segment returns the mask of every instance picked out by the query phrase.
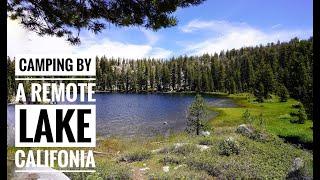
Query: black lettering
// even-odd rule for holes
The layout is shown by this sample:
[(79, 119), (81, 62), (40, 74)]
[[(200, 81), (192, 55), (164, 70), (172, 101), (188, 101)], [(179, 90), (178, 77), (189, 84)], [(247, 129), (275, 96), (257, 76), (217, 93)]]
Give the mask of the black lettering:
[(26, 71), (26, 66), (23, 66), (22, 63), (27, 63), (25, 58), (21, 58), (19, 62), (19, 67), (21, 71)]
[[(41, 109), (40, 112), (39, 118), (36, 131), (34, 142), (40, 142), (42, 135), (45, 135), (47, 139), (47, 142), (53, 142), (53, 139), (50, 125), (48, 116), (47, 111), (46, 109)], [(43, 131), (42, 132), (43, 123), (45, 126), (45, 130)]]
[(26, 126), (26, 109), (20, 109), (20, 142), (31, 142), (34, 140), (31, 138), (27, 138), (26, 135), (27, 134), (26, 131), (27, 127)]
[(65, 129), (66, 134), (69, 141), (70, 142), (75, 142), (75, 140), (72, 131), (70, 127), (69, 122), (75, 110), (73, 109), (68, 109), (68, 110), (64, 119), (63, 118), (63, 113), (62, 109), (57, 109), (56, 111), (57, 115), (56, 124), (56, 141), (58, 142), (62, 142), (63, 140), (63, 129)]
[[(85, 57), (85, 62), (87, 69), (88, 72), (90, 68), (91, 58), (87, 59)], [(88, 61), (87, 62), (87, 60), (88, 60)]]
[(83, 59), (78, 58), (77, 61), (77, 71), (82, 71), (84, 69), (83, 62), (84, 62)]
[(84, 129), (85, 127), (89, 127), (89, 123), (84, 123), (84, 114), (90, 114), (91, 112), (91, 110), (89, 109), (79, 109), (77, 110), (78, 116), (78, 142), (91, 142), (91, 138), (85, 138), (84, 135)]

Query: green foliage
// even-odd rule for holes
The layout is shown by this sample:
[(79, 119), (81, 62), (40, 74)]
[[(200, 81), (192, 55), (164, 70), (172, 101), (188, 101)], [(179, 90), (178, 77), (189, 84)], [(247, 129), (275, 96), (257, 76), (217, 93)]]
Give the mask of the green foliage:
[(299, 109), (303, 107), (303, 104), (299, 102), (294, 104), (293, 103), (292, 107), (298, 109)]
[(205, 106), (205, 102), (201, 95), (199, 94), (197, 94), (194, 101), (192, 103), (189, 107), (188, 109), (187, 120), (187, 126), (186, 131), (189, 133), (196, 133), (196, 135), (199, 135), (201, 130), (205, 130), (205, 122), (207, 114), (207, 112)]
[(303, 106), (301, 106), (298, 110), (298, 111), (291, 112), (290, 114), (293, 118), (290, 122), (294, 123), (303, 124), (304, 124), (307, 119), (307, 116), (305, 110)]
[(285, 102), (287, 101), (289, 97), (289, 93), (286, 87), (282, 84), (281, 84), (278, 89), (278, 95), (280, 99), (280, 102)]
[(179, 146), (175, 148), (174, 148), (172, 152), (176, 154), (185, 155), (185, 156), (191, 153), (199, 151), (198, 150), (198, 149), (195, 145), (191, 144), (187, 144)]
[(213, 140), (209, 137), (205, 137), (201, 139), (200, 138), (199, 143), (201, 145), (213, 145), (214, 144)]
[(256, 97), (256, 101), (261, 103), (264, 102), (264, 96), (265, 92), (264, 87), (262, 83), (258, 83), (254, 90), (254, 96)]
[(243, 114), (242, 113), (242, 118), (243, 118), (246, 124), (252, 124), (254, 120), (254, 116), (253, 118), (249, 111), (247, 108)]
[(70, 179), (81, 180), (103, 180), (108, 179), (106, 180), (119, 179), (131, 179), (132, 175), (129, 167), (123, 164), (120, 165), (120, 164), (113, 162), (109, 160), (102, 159), (97, 158), (96, 172), (94, 173), (66, 173), (66, 174)]
[(209, 179), (213, 178), (209, 176), (206, 172), (200, 171), (196, 171), (181, 167), (179, 169), (167, 172), (168, 173), (162, 172), (150, 173), (150, 175), (148, 177), (149, 180), (165, 180), (177, 179), (200, 180)]
[(99, 175), (91, 175), (93, 174), (89, 175), (86, 177), (86, 180), (103, 180), (103, 178), (98, 176)]
[(228, 156), (232, 154), (239, 154), (240, 152), (240, 146), (236, 140), (233, 139), (235, 138), (230, 137), (224, 140), (219, 143), (219, 153), (220, 155), (224, 155)]
[(260, 113), (256, 119), (257, 123), (260, 128), (264, 129), (266, 124), (265, 119), (263, 116), (263, 113)]
[(180, 164), (184, 161), (179, 157), (178, 157), (170, 155), (165, 155), (161, 160), (160, 158), (159, 162), (165, 165), (172, 164)]
[(80, 43), (79, 35), (81, 30), (84, 29), (97, 33), (106, 28), (106, 24), (110, 23), (116, 26), (143, 26), (150, 29), (157, 30), (161, 28), (171, 27), (177, 24), (177, 20), (173, 13), (178, 9), (201, 4), (204, 0), (186, 0), (164, 1), (145, 1), (142, 3), (139, 1), (122, 1), (118, 0), (110, 1), (105, 0), (97, 1), (70, 1), (66, 2), (62, 1), (55, 1), (51, 2), (47, 1), (43, 1), (39, 2), (35, 1), (21, 1), (9, 0), (7, 4), (8, 6), (7, 10), (10, 18), (14, 20), (18, 19), (22, 19), (23, 21), (22, 25), (26, 28), (37, 33), (42, 36), (47, 35), (61, 37), (65, 36), (68, 41), (73, 44), (77, 44)]
[[(253, 93), (259, 103), (269, 99), (271, 95), (276, 93), (280, 96), (280, 100), (284, 101), (287, 96), (286, 89), (291, 97), (301, 101), (306, 109), (307, 114), (312, 115), (313, 105), (313, 91), (312, 71), (313, 57), (312, 48), (313, 38), (306, 40), (293, 39), (289, 42), (285, 42), (263, 46), (242, 48), (238, 50), (223, 51), (218, 54), (211, 55), (205, 54), (201, 56), (181, 56), (175, 57), (165, 60), (148, 58), (140, 59), (128, 59), (97, 57), (96, 68), (97, 73), (96, 89), (98, 91), (139, 92), (197, 92), (202, 93), (207, 92), (232, 93)], [(12, 97), (16, 89), (16, 82), (14, 79), (14, 61), (8, 60), (8, 95)], [(310, 115), (309, 119), (313, 119)]]
[(147, 159), (151, 158), (152, 155), (150, 151), (144, 150), (135, 150), (137, 151), (130, 152), (124, 155), (120, 158), (120, 161), (131, 162), (147, 160)]

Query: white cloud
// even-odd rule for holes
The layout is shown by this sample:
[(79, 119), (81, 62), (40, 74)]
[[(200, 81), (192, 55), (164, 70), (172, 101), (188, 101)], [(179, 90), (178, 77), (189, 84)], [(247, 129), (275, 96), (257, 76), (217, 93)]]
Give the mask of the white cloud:
[(18, 54), (53, 54), (57, 53), (62, 54), (85, 54), (103, 56), (110, 57), (133, 58), (153, 57), (156, 58), (166, 58), (170, 56), (172, 52), (159, 47), (155, 47), (154, 44), (158, 41), (158, 37), (152, 32), (145, 30), (140, 31), (145, 35), (148, 42), (145, 44), (136, 44), (121, 42), (113, 41), (108, 38), (101, 39), (97, 39), (97, 37), (88, 34), (82, 38), (81, 36), (82, 44), (79, 46), (73, 46), (68, 43), (64, 38), (60, 38), (47, 36), (41, 37), (36, 34), (25, 29), (16, 21), (8, 20), (7, 30), (8, 34), (7, 39), (8, 40), (7, 47), (7, 54), (10, 56), (14, 56)]
[(220, 21), (216, 20), (208, 21), (203, 21), (197, 19), (190, 21), (187, 25), (180, 27), (181, 31), (182, 31), (186, 33), (190, 33), (201, 30), (207, 30), (219, 32), (227, 32), (234, 31), (240, 29), (246, 28), (250, 27), (246, 24), (244, 23), (234, 23), (232, 24), (226, 21)]
[(141, 28), (141, 32), (143, 32), (146, 37), (148, 41), (148, 44), (152, 45), (156, 43), (159, 39), (159, 38), (155, 33), (155, 32), (148, 30), (143, 28), (142, 30)]
[(49, 36), (41, 37), (36, 34), (37, 33), (31, 32), (30, 32), (22, 27), (18, 22), (19, 21), (13, 21), (8, 19), (7, 22), (7, 53), (9, 56), (13, 56), (19, 54), (31, 54), (36, 53), (41, 54), (46, 53), (51, 54), (60, 53), (62, 54), (71, 53), (73, 48), (62, 38), (51, 37)]
[(281, 24), (276, 24), (271, 27), (273, 29), (278, 28), (282, 26)]
[(200, 31), (208, 34), (209, 32), (208, 38), (200, 42), (190, 43), (184, 48), (184, 54), (199, 55), (206, 53), (212, 54), (216, 52), (220, 52), (222, 50), (235, 49), (243, 47), (260, 45), (272, 42), (283, 41), (287, 41), (294, 37), (306, 38), (312, 34), (312, 30), (280, 30), (268, 32), (265, 32), (257, 28), (250, 26), (245, 23), (232, 23), (225, 21), (207, 21), (193, 20), (186, 25), (180, 28), (182, 32), (189, 33), (195, 33)]
[(134, 58), (134, 59), (147, 57), (162, 58), (166, 58), (170, 56), (171, 55), (171, 51), (166, 50), (162, 48), (156, 47), (154, 47), (148, 44), (142, 44), (144, 45), (136, 44), (132, 44), (112, 41), (107, 38), (106, 38), (102, 40), (102, 41), (98, 43), (93, 40), (84, 40), (86, 41), (86, 45), (81, 45), (77, 50), (77, 52), (80, 52), (84, 54), (92, 54), (100, 56), (113, 57), (118, 58), (116, 57), (125, 58)]

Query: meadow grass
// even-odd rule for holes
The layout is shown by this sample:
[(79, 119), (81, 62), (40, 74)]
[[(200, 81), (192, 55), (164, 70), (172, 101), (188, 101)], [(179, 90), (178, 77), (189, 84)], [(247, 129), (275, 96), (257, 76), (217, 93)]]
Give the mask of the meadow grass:
[(233, 99), (240, 106), (229, 108), (224, 108), (208, 107), (209, 110), (216, 111), (220, 114), (209, 122), (214, 127), (219, 127), (234, 126), (246, 123), (244, 118), (242, 116), (245, 111), (248, 110), (252, 116), (259, 116), (262, 112), (262, 116), (264, 120), (266, 130), (271, 133), (288, 140), (292, 139), (296, 143), (304, 145), (309, 146), (313, 143), (313, 129), (312, 131), (313, 123), (311, 120), (307, 120), (304, 124), (296, 124), (290, 122), (291, 118), (289, 113), (296, 110), (291, 106), (298, 103), (298, 101), (289, 98), (287, 102), (280, 102), (277, 96), (263, 103), (256, 103), (252, 97), (248, 94), (244, 94), (240, 95), (230, 95), (229, 97)]

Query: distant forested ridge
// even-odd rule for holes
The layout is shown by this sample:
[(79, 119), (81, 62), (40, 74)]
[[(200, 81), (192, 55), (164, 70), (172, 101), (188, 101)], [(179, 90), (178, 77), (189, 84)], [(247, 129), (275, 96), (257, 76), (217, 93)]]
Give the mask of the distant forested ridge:
[[(270, 43), (265, 46), (247, 47), (225, 51), (211, 55), (205, 54), (201, 56), (182, 56), (176, 57), (166, 60), (153, 59), (149, 58), (136, 60), (132, 59), (118, 59), (102, 57), (97, 57), (96, 82), (98, 92), (99, 91), (128, 92), (187, 92), (191, 91), (198, 92), (215, 92), (236, 93), (249, 92), (266, 99), (272, 94), (278, 94), (285, 90), (290, 94), (290, 96), (299, 100), (304, 104), (309, 113), (312, 112), (313, 106), (313, 44), (313, 39), (312, 37), (307, 40), (299, 40), (297, 37), (287, 42)], [(8, 93), (15, 93), (14, 68), (13, 61), (8, 60)]]

